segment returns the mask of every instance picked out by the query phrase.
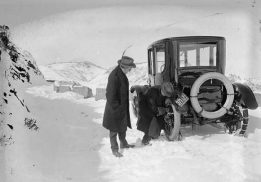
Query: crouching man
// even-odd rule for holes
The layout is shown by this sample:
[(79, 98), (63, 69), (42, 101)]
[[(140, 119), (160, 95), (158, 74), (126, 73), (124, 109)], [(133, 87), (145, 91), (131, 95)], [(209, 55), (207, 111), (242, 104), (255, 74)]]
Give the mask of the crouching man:
[(145, 133), (144, 134), (142, 141), (143, 146), (144, 145), (148, 145), (151, 139), (159, 138), (161, 130), (164, 129), (164, 115), (166, 111), (165, 108), (165, 102), (166, 98), (170, 97), (174, 94), (174, 90), (173, 86), (170, 82), (166, 82), (162, 84), (160, 88), (154, 87), (149, 88), (147, 92), (144, 94), (141, 93), (139, 99), (139, 111), (138, 115), (139, 115), (137, 123), (137, 129)]

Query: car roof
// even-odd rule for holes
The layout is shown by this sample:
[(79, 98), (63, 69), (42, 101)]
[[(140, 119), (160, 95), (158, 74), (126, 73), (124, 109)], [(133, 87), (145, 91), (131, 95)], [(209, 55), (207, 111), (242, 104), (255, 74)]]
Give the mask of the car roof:
[(187, 40), (196, 41), (201, 41), (212, 40), (210, 41), (215, 40), (213, 41), (218, 40), (225, 40), (225, 38), (220, 36), (183, 36), (181, 37), (172, 37), (161, 39), (157, 41), (154, 42), (148, 46), (148, 49), (152, 47), (153, 45), (163, 43), (167, 41), (189, 41)]

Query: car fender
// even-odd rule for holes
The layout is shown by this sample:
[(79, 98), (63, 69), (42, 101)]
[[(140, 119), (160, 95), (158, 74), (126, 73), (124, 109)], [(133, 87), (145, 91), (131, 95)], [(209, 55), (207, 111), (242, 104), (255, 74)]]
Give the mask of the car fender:
[(244, 84), (240, 83), (233, 83), (234, 88), (237, 96), (235, 96), (235, 100), (241, 104), (242, 104), (243, 107), (247, 107), (249, 109), (255, 110), (258, 106), (258, 104), (254, 94), (250, 87)]

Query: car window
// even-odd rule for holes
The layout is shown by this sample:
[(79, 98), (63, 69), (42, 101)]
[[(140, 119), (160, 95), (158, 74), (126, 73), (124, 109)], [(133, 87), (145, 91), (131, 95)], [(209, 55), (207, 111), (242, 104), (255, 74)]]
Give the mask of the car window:
[(162, 73), (163, 69), (164, 71), (165, 65), (165, 46), (161, 45), (159, 47), (158, 45), (155, 49), (155, 63), (156, 73)]
[(153, 57), (153, 51), (154, 50), (150, 49), (148, 51), (148, 57), (149, 55), (148, 60), (149, 60), (148, 65), (148, 73), (151, 74), (152, 74), (153, 70), (152, 72), (153, 66), (153, 60), (154, 62)]
[(180, 43), (179, 48), (179, 59), (180, 67), (200, 66), (216, 66), (217, 44), (216, 46), (216, 43), (190, 43), (184, 42), (186, 43)]

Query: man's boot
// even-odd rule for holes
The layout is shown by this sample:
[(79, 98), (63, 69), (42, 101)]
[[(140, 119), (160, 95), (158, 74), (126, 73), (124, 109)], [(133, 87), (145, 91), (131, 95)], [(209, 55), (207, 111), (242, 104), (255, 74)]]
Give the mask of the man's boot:
[(132, 148), (135, 146), (133, 145), (128, 144), (128, 143), (126, 139), (126, 132), (120, 132), (119, 135), (120, 144), (120, 148), (124, 149), (125, 148)]
[(148, 134), (144, 134), (142, 141), (142, 144), (144, 145), (148, 145), (151, 143), (149, 143), (151, 139), (151, 138)]
[(116, 157), (123, 157), (123, 155), (119, 152), (116, 150), (111, 152), (114, 153), (112, 154)]

